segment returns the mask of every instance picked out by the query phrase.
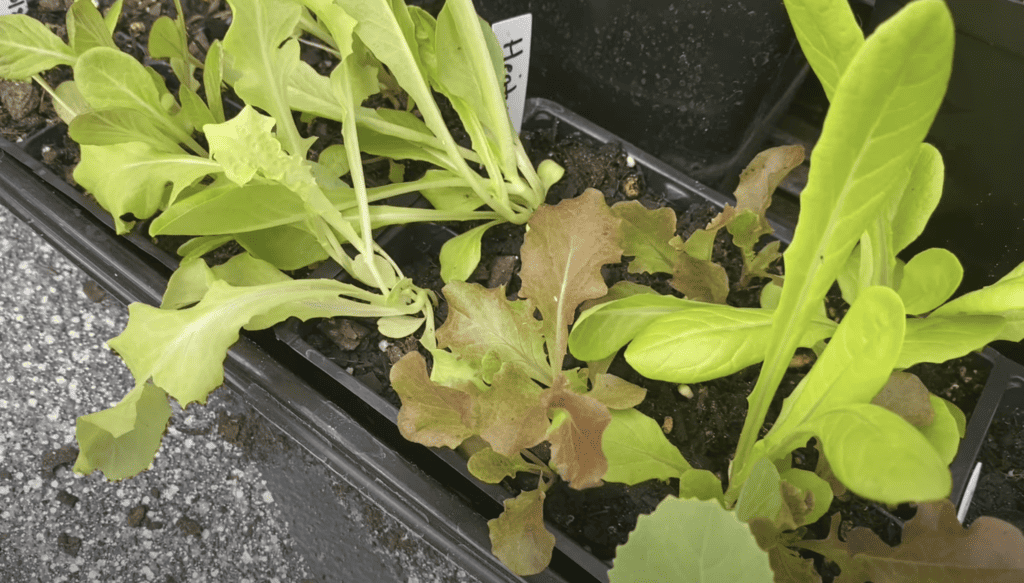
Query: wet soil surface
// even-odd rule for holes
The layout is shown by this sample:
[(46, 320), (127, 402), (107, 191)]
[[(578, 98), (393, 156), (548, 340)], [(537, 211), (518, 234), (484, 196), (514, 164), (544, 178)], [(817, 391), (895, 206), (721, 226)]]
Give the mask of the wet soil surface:
[(972, 504), (965, 520), (966, 525), (981, 516), (992, 516), (1007, 521), (1024, 531), (1024, 408), (1016, 408), (1005, 412), (994, 420), (983, 445), (978, 460), (982, 464), (982, 470)]

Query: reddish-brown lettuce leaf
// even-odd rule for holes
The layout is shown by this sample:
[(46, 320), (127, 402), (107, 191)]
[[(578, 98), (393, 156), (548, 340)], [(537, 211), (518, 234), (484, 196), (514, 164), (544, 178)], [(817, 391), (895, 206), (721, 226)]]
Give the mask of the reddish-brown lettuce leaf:
[(862, 527), (851, 530), (843, 543), (838, 537), (838, 517), (834, 518), (829, 538), (818, 541), (804, 541), (796, 545), (822, 554), (839, 564), (842, 571), (835, 583), (921, 583), (939, 581), (954, 583), (1018, 583), (1024, 580), (1024, 535), (1012, 524), (990, 517), (976, 519), (967, 530), (957, 522), (955, 509), (949, 499), (938, 502), (919, 504), (916, 515), (904, 527), (901, 545), (889, 548), (873, 531)]
[(484, 358), (489, 355), (502, 363), (517, 363), (530, 377), (547, 383), (551, 381), (544, 348), (544, 340), (540, 333), (541, 323), (533, 317), (533, 307), (526, 301), (507, 301), (503, 288), (488, 289), (476, 284), (452, 281), (444, 287), (443, 292), (449, 308), (447, 320), (436, 331), (438, 346), (449, 350), (460, 358), (471, 362), (479, 368)]
[(561, 477), (569, 482), (571, 488), (582, 489), (602, 485), (602, 479), (608, 468), (608, 462), (602, 450), (602, 439), (604, 431), (611, 421), (611, 415), (605, 405), (591, 397), (575, 393), (567, 389), (564, 382), (556, 382), (556, 386), (546, 392), (545, 396), (548, 407), (566, 411), (568, 416), (548, 437), (551, 444), (551, 461)]
[(534, 446), (544, 440), (549, 423), (547, 409), (541, 401), (542, 390), (516, 363), (507, 363), (494, 375), (490, 390), (477, 394), (472, 405), (474, 423), (483, 439), (487, 441), (495, 452), (508, 457), (518, 456), (520, 450)]
[(398, 428), (405, 439), (429, 446), (454, 448), (476, 432), (465, 423), (469, 417), (471, 402), (470, 391), (476, 391), (472, 384), (466, 383), (458, 390), (434, 383), (428, 376), (425, 359), (420, 353), (415, 351), (407, 354), (393, 365), (390, 375), (392, 386), (403, 402), (398, 417)]
[(608, 290), (600, 271), (603, 265), (620, 261), (623, 252), (620, 243), (620, 220), (611, 214), (601, 193), (594, 189), (589, 189), (576, 198), (564, 200), (556, 206), (541, 206), (531, 218), (521, 251), (522, 264), (520, 296), (531, 300), (540, 311), (552, 370), (560, 372), (566, 350), (568, 327), (573, 320), (575, 310), (583, 301), (602, 297)]

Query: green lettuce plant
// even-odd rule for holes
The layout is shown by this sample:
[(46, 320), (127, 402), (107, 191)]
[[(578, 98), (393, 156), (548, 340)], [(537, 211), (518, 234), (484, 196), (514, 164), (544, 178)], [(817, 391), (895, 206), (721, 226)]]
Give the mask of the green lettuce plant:
[[(263, 329), (289, 317), (374, 316), (383, 335), (402, 338), (423, 327), (423, 343), (433, 345), (432, 296), (414, 285), (373, 239), (375, 228), (418, 221), (487, 221), (449, 243), (441, 258), (446, 279), (466, 278), (478, 262), (480, 237), (488, 227), (501, 222), (525, 223), (562, 170), (550, 162), (537, 173), (528, 160), (504, 108), (502, 54), (488, 26), (476, 14), (469, 0), (448, 1), (437, 19), (400, 1), (229, 0), (233, 19), (223, 42), (215, 41), (202, 61), (189, 52), (184, 16), (177, 2), (178, 19), (159, 18), (148, 39), (150, 57), (167, 59), (179, 85), (176, 96), (157, 72), (117, 49), (112, 37), (123, 3), (117, 1), (103, 17), (89, 0), (78, 0), (67, 12), (67, 44), (41, 23), (23, 15), (0, 17), (0, 78), (36, 80), (53, 98), (54, 106), (81, 147), (81, 160), (73, 176), (113, 216), (118, 232), (127, 232), (137, 220), (150, 219), (148, 234), (193, 236), (178, 251), (185, 258), (170, 282), (161, 308), (132, 304), (128, 329), (109, 344), (124, 358), (136, 379), (136, 388), (116, 407), (78, 419), (81, 453), (75, 470), (87, 473), (99, 468), (112, 480), (131, 476), (148, 467), (170, 415), (166, 394), (185, 405), (203, 401), (223, 380), (222, 360), (242, 329)], [(432, 166), (421, 179), (402, 181), (401, 172), (392, 172), (393, 184), (368, 188), (363, 171), (363, 154), (398, 160), (423, 160)], [(294, 113), (307, 121), (318, 118), (340, 122), (343, 143), (314, 149), (315, 137), (304, 136)], [(354, 282), (294, 280), (285, 273), (330, 258), (339, 264)], [(472, 140), (472, 149), (458, 145), (448, 129), (433, 92), (448, 98)], [(337, 63), (326, 77), (299, 59), (300, 41), (320, 48)], [(212, 270), (200, 256), (233, 240), (247, 252)], [(385, 204), (391, 197), (420, 191), (434, 206), (417, 208)], [(59, 65), (72, 67), (75, 79), (51, 88), (40, 73)], [(228, 118), (221, 93), (226, 83), (244, 103), (243, 110)], [(362, 104), (378, 92), (403, 108), (375, 110)]]
[[(913, 2), (864, 41), (845, 1), (786, 0), (798, 38), (832, 102), (821, 136), (811, 158), (811, 170), (793, 240), (784, 255), (786, 271), (781, 290), (768, 286), (759, 311), (641, 294), (600, 304), (581, 315), (570, 337), (571, 353), (584, 360), (605, 358), (627, 343), (626, 360), (645, 376), (684, 383), (718, 377), (763, 361), (725, 489), (710, 472), (686, 468), (654, 426), (641, 433), (636, 411), (615, 412), (604, 435), (609, 479), (633, 484), (652, 478), (680, 480), (680, 499), (665, 503), (630, 536), (611, 572), (612, 581), (677, 581), (698, 573), (698, 580), (777, 581), (814, 581), (813, 568), (791, 549), (812, 548), (844, 566), (843, 581), (1010, 580), (1024, 571), (1018, 552), (1019, 530), (949, 526), (952, 505), (920, 506), (921, 520), (908, 530), (922, 536), (888, 553), (877, 539), (864, 534), (857, 547), (840, 543), (838, 537), (805, 545), (800, 528), (822, 517), (832, 500), (834, 486), (817, 474), (837, 477), (836, 486), (888, 504), (935, 501), (948, 496), (951, 487), (948, 469), (963, 431), (963, 416), (953, 405), (929, 393), (898, 370), (919, 362), (940, 362), (976, 350), (995, 339), (1021, 340), (1023, 265), (993, 285), (942, 305), (959, 285), (959, 264), (944, 250), (927, 250), (903, 265), (895, 255), (919, 234), (941, 191), (942, 167), (937, 151), (922, 142), (942, 99), (950, 71), (954, 31), (947, 7), (940, 1)], [(768, 432), (762, 436), (767, 410), (797, 346), (816, 346), (822, 354), (790, 397)], [(704, 524), (672, 518), (684, 508), (702, 506), (719, 522), (739, 519), (750, 526), (748, 533), (721, 535), (744, 551), (729, 551)], [(838, 327), (832, 328), (822, 319), (824, 295), (838, 277), (852, 306)], [(793, 468), (789, 453), (816, 437), (823, 454), (818, 473)], [(991, 548), (994, 556), (947, 553), (943, 550), (968, 539)], [(677, 540), (703, 542), (693, 555), (681, 556)], [(650, 560), (665, 556), (669, 566), (652, 575)], [(622, 447), (628, 441), (649, 444), (639, 448)], [(818, 341), (832, 337), (823, 351)]]

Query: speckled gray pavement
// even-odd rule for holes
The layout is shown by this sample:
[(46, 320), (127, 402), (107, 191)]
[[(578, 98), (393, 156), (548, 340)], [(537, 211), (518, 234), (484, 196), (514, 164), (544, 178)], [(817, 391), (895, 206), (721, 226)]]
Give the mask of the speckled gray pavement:
[[(473, 580), (344, 482), (317, 464), (286, 437), (276, 435), (226, 389), (217, 389), (206, 407), (177, 408), (152, 469), (120, 483), (107, 482), (100, 472), (84, 477), (72, 473), (75, 417), (116, 404), (133, 384), (124, 364), (106, 348), (105, 341), (121, 332), (127, 321), (127, 308), (90, 286), (87, 277), (0, 205), (0, 583), (125, 582), (194, 583), (390, 582), (419, 583)], [(242, 433), (257, 437), (258, 446), (238, 447)]]

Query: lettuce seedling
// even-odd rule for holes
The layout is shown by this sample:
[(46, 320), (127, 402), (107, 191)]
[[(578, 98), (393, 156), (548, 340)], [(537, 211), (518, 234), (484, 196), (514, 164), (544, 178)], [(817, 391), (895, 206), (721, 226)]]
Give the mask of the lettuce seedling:
[[(450, 0), (437, 20), (403, 2), (330, 2), (326, 0), (229, 0), (233, 18), (223, 42), (215, 41), (202, 61), (189, 52), (183, 10), (176, 2), (178, 17), (157, 19), (148, 42), (150, 56), (168, 59), (179, 86), (176, 96), (154, 70), (118, 50), (111, 38), (122, 6), (116, 2), (104, 18), (89, 0), (78, 0), (67, 13), (68, 44), (33, 19), (19, 15), (0, 18), (0, 78), (35, 79), (53, 97), (54, 105), (82, 150), (74, 177), (113, 217), (118, 233), (127, 232), (136, 220), (152, 218), (148, 234), (195, 236), (178, 250), (185, 258), (169, 286), (163, 308), (131, 305), (128, 329), (110, 344), (126, 360), (136, 379), (136, 389), (114, 409), (79, 420), (80, 472), (100, 468), (111, 478), (125, 478), (146, 468), (169, 416), (153, 396), (166, 393), (183, 403), (200, 402), (223, 380), (222, 360), (241, 329), (262, 329), (289, 317), (378, 316), (378, 328), (389, 337), (408, 336), (425, 324), (424, 343), (434, 344), (430, 294), (412, 285), (372, 237), (378, 227), (420, 221), (526, 222), (560, 172), (556, 165), (544, 164), (540, 176), (529, 162), (507, 116), (502, 92), (503, 64), (493, 33), (476, 15), (469, 0)], [(422, 160), (435, 166), (421, 178), (368, 189), (363, 171), (362, 154)], [(303, 136), (293, 113), (341, 122), (343, 144), (327, 147), (309, 160), (315, 138)], [(296, 270), (329, 258), (337, 262), (357, 284), (328, 281), (294, 281), (280, 270)], [(473, 140), (473, 150), (458, 146), (445, 124), (431, 90), (448, 97)], [(247, 251), (226, 272), (208, 268), (198, 257), (233, 240)], [(299, 59), (300, 42), (313, 42), (338, 63), (327, 77)], [(395, 100), (399, 86), (408, 98), (409, 110), (374, 110), (362, 104), (382, 89)], [(445, 261), (446, 276), (457, 278), (470, 274), (479, 257), (465, 249)], [(378, 203), (419, 190), (435, 208), (412, 208)], [(74, 80), (49, 88), (40, 73), (60, 64), (73, 67)], [(226, 116), (221, 90), (226, 82), (246, 104), (230, 119)], [(458, 244), (478, 247), (484, 227), (471, 230)], [(199, 371), (184, 379), (178, 371), (197, 366)], [(124, 456), (125, 447), (150, 456)]]
[[(559, 476), (576, 490), (600, 485), (608, 467), (600, 440), (611, 419), (610, 409), (629, 409), (643, 400), (646, 391), (606, 372), (607, 363), (592, 363), (585, 369), (563, 370), (569, 327), (580, 303), (604, 296), (608, 290), (601, 274), (602, 265), (619, 262), (622, 255), (620, 221), (609, 211), (600, 192), (591, 189), (554, 207), (541, 206), (530, 219), (522, 250), (520, 299), (508, 301), (503, 288), (492, 289), (461, 282), (448, 282), (443, 291), (449, 307), (447, 320), (437, 331), (437, 348), (431, 350), (433, 368), (428, 376), (425, 358), (417, 352), (407, 354), (392, 367), (391, 382), (402, 401), (397, 423), (404, 438), (434, 447), (462, 447), (469, 456), (469, 471), (485, 482), (496, 483), (519, 472), (537, 473), (538, 487), (507, 501), (501, 516), (489, 522), (494, 553), (519, 575), (541, 572), (549, 563), (555, 538), (543, 528), (543, 495)], [(550, 444), (551, 460), (546, 464), (529, 450), (546, 440)]]
[[(998, 530), (978, 530), (975, 543), (995, 550), (992, 557), (945, 561), (942, 548), (963, 544), (963, 530), (950, 527), (951, 507), (935, 513), (925, 505), (902, 550), (884, 550), (865, 538), (848, 547), (835, 540), (802, 542), (800, 527), (822, 517), (832, 499), (833, 486), (815, 473), (791, 468), (790, 452), (816, 437), (829, 469), (843, 486), (868, 498), (889, 503), (934, 501), (950, 494), (949, 469), (963, 430), (963, 419), (949, 403), (914, 388), (913, 378), (893, 371), (927, 359), (956, 357), (999, 337), (1019, 340), (1021, 266), (992, 286), (935, 309), (959, 283), (955, 267), (944, 252), (926, 252), (903, 267), (903, 282), (893, 281), (900, 268), (894, 254), (919, 234), (941, 187), (941, 166), (933, 149), (921, 144), (941, 101), (950, 72), (954, 29), (947, 7), (940, 1), (924, 0), (910, 4), (864, 42), (845, 2), (786, 0), (796, 31), (832, 102), (818, 145), (812, 153), (810, 174), (792, 244), (785, 253), (786, 274), (781, 293), (774, 300), (766, 335), (718, 335), (724, 342), (703, 367), (698, 362), (676, 373), (663, 363), (669, 353), (652, 350), (670, 344), (680, 352), (701, 342), (691, 329), (672, 332), (656, 324), (630, 326), (632, 363), (640, 372), (656, 371), (660, 377), (683, 382), (708, 370), (730, 366), (739, 352), (765, 355), (726, 488), (704, 470), (689, 470), (680, 475), (680, 498), (718, 501), (750, 526), (762, 549), (769, 551), (774, 574), (798, 581), (816, 581), (812, 566), (788, 547), (813, 548), (843, 566), (843, 580), (1008, 580), (1024, 570), (1013, 543), (1021, 534), (1002, 523)], [(768, 407), (794, 352), (820, 317), (824, 294), (844, 269), (854, 272), (844, 289), (853, 304), (808, 375), (785, 401), (781, 414), (761, 439)], [(611, 573), (611, 581), (627, 581), (648, 568), (631, 545), (646, 544), (643, 556), (669, 554), (676, 548), (655, 538), (693, 538), (705, 533), (703, 524), (679, 524), (674, 528), (629, 540)], [(581, 318), (589, 320), (607, 310), (609, 323), (630, 319), (630, 311), (665, 321), (678, 315), (655, 315), (669, 303), (638, 296), (597, 306)], [(717, 541), (680, 561), (716, 564), (734, 557)], [(740, 310), (723, 307), (722, 319), (707, 324), (707, 331), (754, 326), (739, 319)], [(586, 351), (598, 345), (578, 325), (570, 348)], [(937, 332), (954, 328), (945, 318), (955, 316), (967, 329), (948, 338)], [(736, 580), (770, 581), (774, 576), (752, 569)], [(630, 472), (629, 484), (660, 476), (655, 472)], [(617, 464), (632, 468), (636, 461), (609, 457), (610, 475)], [(851, 253), (859, 242), (858, 270), (848, 269)], [(740, 535), (730, 534), (728, 545), (750, 544)], [(665, 504), (651, 516), (678, 511)], [(655, 528), (664, 522), (644, 521), (639, 528)], [(675, 302), (680, 314), (695, 308)], [(605, 434), (616, 432), (617, 414)], [(925, 319), (906, 317), (933, 310)], [(696, 318), (684, 322), (700, 328)]]

